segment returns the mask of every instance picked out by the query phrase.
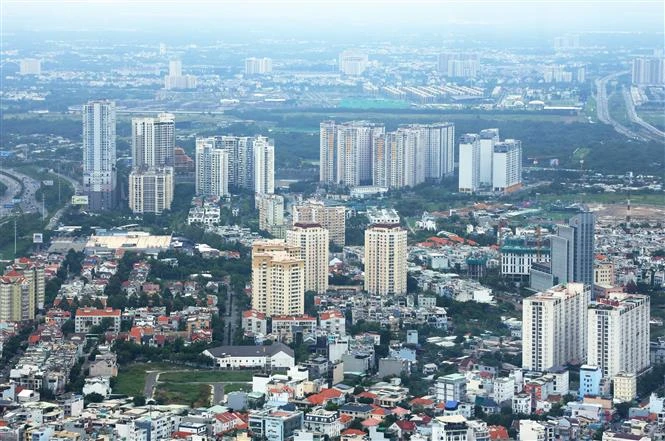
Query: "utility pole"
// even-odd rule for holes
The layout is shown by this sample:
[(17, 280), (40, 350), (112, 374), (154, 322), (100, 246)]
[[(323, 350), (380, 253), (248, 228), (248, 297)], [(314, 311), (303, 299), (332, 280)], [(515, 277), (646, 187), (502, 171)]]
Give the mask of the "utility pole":
[(16, 258), (17, 250), (17, 228), (16, 217), (14, 217), (14, 258)]

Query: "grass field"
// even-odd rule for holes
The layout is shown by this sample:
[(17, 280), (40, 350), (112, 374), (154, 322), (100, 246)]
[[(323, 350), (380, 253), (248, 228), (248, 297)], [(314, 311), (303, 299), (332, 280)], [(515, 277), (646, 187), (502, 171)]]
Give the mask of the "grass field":
[[(570, 194), (546, 194), (538, 196), (539, 202), (553, 202), (557, 201), (568, 202), (574, 202), (612, 204), (621, 204), (626, 202), (628, 195), (624, 193), (600, 193), (596, 194), (578, 193)], [(665, 198), (662, 194), (654, 193), (652, 194), (632, 194), (630, 197), (632, 205), (654, 205), (661, 206), (665, 205)]]
[(252, 380), (253, 373), (249, 371), (186, 371), (168, 372), (160, 374), (159, 379), (160, 382), (171, 383), (203, 383), (226, 382), (247, 382)]
[(638, 114), (640, 118), (641, 118), (646, 122), (661, 130), (665, 130), (665, 114), (661, 111), (654, 111), (650, 110), (648, 111), (639, 111)]
[(172, 383), (160, 383), (156, 387), (154, 398), (159, 402), (163, 402), (166, 404), (188, 404), (194, 407), (208, 406), (210, 402), (211, 387), (206, 384)]
[(172, 370), (178, 367), (169, 364), (155, 363), (139, 363), (120, 369), (118, 376), (117, 375), (115, 385), (113, 388), (113, 392), (119, 394), (125, 394), (131, 396), (140, 395), (138, 396), (143, 396), (145, 384), (146, 373), (149, 371), (153, 371)]
[(243, 383), (230, 383), (224, 385), (224, 393), (226, 394), (237, 391), (251, 392), (252, 390), (252, 386), (251, 384)]

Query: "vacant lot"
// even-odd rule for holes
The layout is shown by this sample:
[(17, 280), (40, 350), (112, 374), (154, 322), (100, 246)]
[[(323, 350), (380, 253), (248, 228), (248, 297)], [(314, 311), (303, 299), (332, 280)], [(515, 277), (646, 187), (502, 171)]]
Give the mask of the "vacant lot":
[(253, 373), (250, 371), (201, 371), (191, 370), (189, 371), (178, 371), (162, 373), (159, 377), (159, 382), (170, 383), (197, 383), (234, 382), (248, 382), (252, 380)]
[(207, 384), (170, 383), (160, 383), (156, 387), (154, 398), (157, 402), (167, 404), (186, 404), (195, 407), (209, 406), (210, 400), (211, 386)]

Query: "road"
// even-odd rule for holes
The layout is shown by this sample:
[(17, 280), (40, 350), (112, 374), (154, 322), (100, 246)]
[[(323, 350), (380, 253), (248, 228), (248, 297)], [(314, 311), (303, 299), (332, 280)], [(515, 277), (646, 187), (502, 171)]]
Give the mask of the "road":
[[(42, 204), (36, 200), (35, 195), (36, 191), (41, 187), (41, 182), (38, 181), (26, 175), (11, 169), (1, 168), (3, 172), (12, 176), (18, 181), (23, 182), (24, 188), (24, 192), (21, 201), (17, 206), (19, 208), (25, 213), (39, 213), (44, 217), (48, 215), (47, 211), (42, 212)], [(9, 213), (0, 212), (0, 214), (6, 215)]]
[(153, 398), (155, 387), (157, 383), (160, 372), (158, 371), (148, 371), (146, 374), (144, 390), (144, 396), (147, 400)]
[(632, 123), (636, 124), (643, 128), (644, 136), (658, 142), (665, 140), (665, 132), (662, 131), (640, 118), (636, 111), (634, 103), (629, 89), (624, 87), (622, 91), (628, 116)]
[[(61, 208), (54, 214), (45, 228), (47, 230), (51, 230), (57, 227), (59, 223), (61, 217), (65, 210), (71, 205), (71, 201), (67, 201), (65, 205)], [(53, 172), (54, 174), (62, 179), (67, 180), (72, 186), (74, 190), (74, 194), (81, 194), (82, 190), (82, 186), (79, 182), (68, 176), (59, 173)]]
[(5, 205), (12, 203), (12, 200), (18, 196), (21, 190), (21, 183), (15, 179), (12, 178), (4, 174), (0, 174), (0, 180), (7, 188), (4, 194), (0, 199), (0, 217), (11, 214), (11, 208), (4, 208)]

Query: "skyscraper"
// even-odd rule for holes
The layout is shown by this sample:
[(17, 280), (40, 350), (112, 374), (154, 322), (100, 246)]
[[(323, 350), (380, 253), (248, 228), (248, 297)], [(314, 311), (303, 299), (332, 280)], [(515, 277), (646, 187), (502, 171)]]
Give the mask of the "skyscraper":
[(300, 256), (300, 247), (288, 245), (283, 240), (255, 241), (252, 246), (252, 309), (264, 313), (269, 316), (278, 315), (300, 315), (304, 313), (304, 261)]
[(633, 59), (632, 66), (632, 82), (635, 84), (658, 85), (665, 84), (665, 58), (660, 56), (658, 57), (640, 57)]
[(138, 118), (132, 119), (132, 151), (133, 167), (130, 176), (130, 186), (129, 191), (130, 199), (129, 206), (136, 213), (159, 213), (170, 208), (173, 199), (174, 181), (175, 120), (172, 114), (162, 113), (156, 118)]
[(551, 264), (553, 283), (562, 284), (573, 282), (579, 282), (593, 287), (594, 279), (594, 240), (595, 218), (593, 213), (586, 211), (570, 218), (568, 225), (559, 225), (557, 234), (551, 237)]
[(263, 195), (258, 195), (256, 200), (259, 212), (259, 228), (262, 230), (267, 231), (277, 237), (284, 238), (284, 197), (280, 195), (270, 194), (265, 194)]
[(336, 183), (335, 176), (335, 165), (336, 135), (336, 126), (334, 121), (325, 121), (320, 123), (320, 160), (319, 164), (320, 172), (320, 176), (319, 181), (326, 184), (332, 184)]
[(214, 136), (215, 143), (215, 147), (221, 149), (228, 151), (229, 157), (229, 185), (236, 189), (254, 190), (254, 142), (255, 138), (249, 137), (225, 136)]
[(522, 337), (523, 341), (522, 362), (522, 367), (529, 370), (544, 371), (570, 363), (580, 363), (586, 361), (587, 341), (587, 306), (590, 300), (591, 293), (590, 288), (580, 283), (571, 283), (567, 285), (558, 285), (548, 290), (524, 299), (523, 304)]
[(439, 55), (438, 66), (438, 70), (445, 76), (455, 78), (472, 78), (477, 77), (480, 69), (480, 63), (478, 54), (472, 53), (462, 53), (444, 52)]
[(481, 186), (492, 186), (492, 171), (493, 165), (494, 145), (499, 142), (499, 129), (495, 128), (482, 130), (480, 133), (480, 151), (479, 158), (480, 162), (479, 179)]
[(339, 56), (339, 71), (345, 75), (354, 76), (359, 76), (366, 70), (368, 63), (368, 54), (355, 51), (344, 51)]
[(196, 88), (197, 80), (195, 76), (191, 75), (182, 75), (182, 64), (180, 60), (169, 60), (169, 73), (164, 78), (164, 85), (166, 90), (179, 89), (192, 89)]
[(336, 171), (335, 182), (339, 184), (353, 187), (358, 185), (370, 183), (372, 179), (372, 143), (374, 138), (385, 131), (384, 127), (376, 124), (370, 123), (366, 121), (354, 121), (338, 125), (336, 132)]
[(424, 131), (422, 140), (425, 144), (423, 151), (425, 156), (424, 161), (425, 165), (424, 170), (426, 180), (438, 181), (445, 177), (454, 174), (454, 168), (455, 127), (453, 123), (447, 122), (419, 125), (412, 126), (417, 127)]
[(215, 138), (196, 138), (196, 193), (200, 195), (228, 196), (228, 189), (229, 167), (229, 155), (228, 151), (220, 148), (216, 148)]
[(254, 139), (254, 191), (256, 195), (274, 194), (274, 156), (275, 154), (273, 141), (265, 137), (259, 136)]
[(286, 240), (288, 244), (300, 247), (300, 256), (304, 261), (304, 277), (305, 291), (313, 291), (320, 294), (325, 293), (328, 287), (328, 275), (329, 255), (328, 251), (329, 235), (327, 230), (323, 228), (318, 224), (310, 224), (298, 223), (293, 225), (293, 229), (286, 232)]
[(375, 224), (365, 230), (365, 254), (364, 258), (365, 270), (364, 287), (366, 291), (373, 295), (401, 295), (406, 293), (407, 265), (407, 232), (396, 224)]
[(619, 293), (610, 293), (607, 298), (603, 298), (591, 303), (588, 309), (588, 340), (587, 363), (600, 367), (604, 378), (610, 379), (621, 372), (631, 374), (639, 374), (650, 366), (650, 301), (648, 296)]
[(273, 64), (271, 58), (258, 58), (253, 57), (245, 59), (245, 75), (262, 75), (267, 74), (272, 72)]
[[(492, 190), (495, 192), (509, 193), (518, 190), (522, 184), (522, 152), (521, 141), (512, 139), (508, 139), (503, 142), (496, 143), (493, 148), (492, 171)], [(481, 170), (482, 168), (482, 160), (481, 162)]]
[(320, 201), (311, 200), (299, 205), (293, 206), (293, 224), (303, 223), (308, 224), (314, 223), (319, 224), (329, 232), (330, 241), (337, 246), (344, 246), (345, 242), (345, 232), (346, 208), (342, 205), (326, 205)]
[(474, 193), (480, 188), (480, 137), (476, 134), (465, 134), (460, 137), (459, 144), (459, 185), (458, 183), (459, 192), (466, 193)]
[(117, 187), (116, 152), (116, 124), (115, 103), (111, 101), (91, 101), (84, 105), (82, 110), (83, 118), (83, 191), (88, 197), (88, 206), (91, 211), (113, 210), (116, 206), (118, 196)]

